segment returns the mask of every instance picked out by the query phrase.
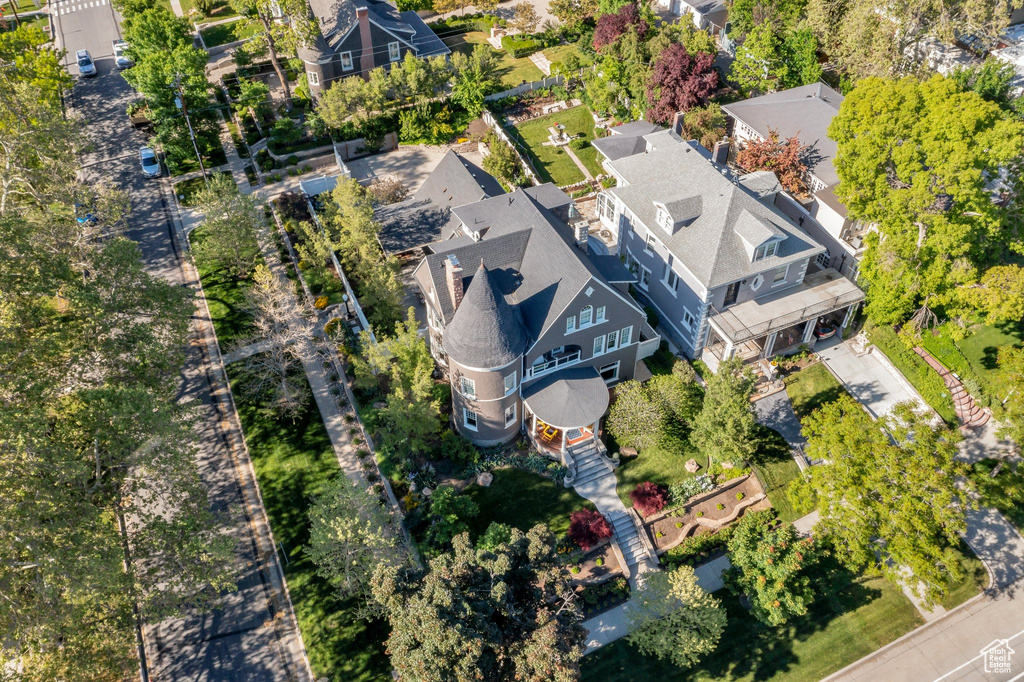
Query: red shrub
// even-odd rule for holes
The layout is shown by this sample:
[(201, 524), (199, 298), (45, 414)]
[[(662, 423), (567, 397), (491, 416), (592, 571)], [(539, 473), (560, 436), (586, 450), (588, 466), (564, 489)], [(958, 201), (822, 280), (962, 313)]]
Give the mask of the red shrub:
[(588, 550), (600, 542), (611, 537), (613, 533), (611, 525), (603, 515), (595, 510), (582, 510), (571, 514), (568, 534), (569, 538), (575, 542), (584, 550)]
[(636, 3), (630, 3), (621, 7), (618, 12), (601, 15), (598, 19), (593, 38), (593, 46), (595, 50), (599, 50), (607, 45), (612, 44), (628, 30), (634, 30), (642, 40), (650, 29), (648, 22), (642, 18)]
[(640, 511), (644, 516), (648, 516), (657, 512), (664, 508), (668, 500), (668, 494), (666, 488), (648, 481), (640, 484), (630, 493), (630, 497), (633, 502), (634, 507)]

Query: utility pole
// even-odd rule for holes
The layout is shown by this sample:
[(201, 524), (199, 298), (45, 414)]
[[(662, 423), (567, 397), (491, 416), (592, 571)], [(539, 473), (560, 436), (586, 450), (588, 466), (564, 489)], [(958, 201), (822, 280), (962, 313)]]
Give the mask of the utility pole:
[(21, 22), (16, 9), (16, 5), (18, 0), (9, 0), (9, 4), (17, 25), (19, 27), (21, 26)]
[(181, 110), (186, 122), (191, 140), (204, 178), (204, 183), (208, 184), (209, 180), (201, 155), (199, 151), (193, 129), (191, 125), (184, 93), (181, 84), (181, 73), (175, 75), (175, 82), (174, 86), (178, 94), (175, 99), (175, 103), (178, 109)]

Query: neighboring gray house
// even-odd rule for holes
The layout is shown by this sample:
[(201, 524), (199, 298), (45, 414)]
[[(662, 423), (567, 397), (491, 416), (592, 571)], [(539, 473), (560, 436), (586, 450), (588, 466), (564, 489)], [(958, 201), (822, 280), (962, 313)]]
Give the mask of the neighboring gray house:
[(643, 136), (664, 130), (665, 128), (646, 121), (636, 121), (609, 128), (609, 136), (595, 139), (592, 144), (603, 156), (602, 167), (605, 161), (612, 161), (644, 151), (647, 143)]
[(837, 149), (836, 143), (828, 137), (827, 130), (844, 99), (841, 94), (819, 82), (724, 105), (722, 109), (731, 118), (734, 139), (741, 148), (747, 140), (762, 140), (767, 138), (770, 130), (777, 130), (783, 139), (796, 135), (802, 144), (810, 146), (808, 183), (813, 199), (805, 205), (787, 195), (786, 206), (780, 200), (779, 208), (795, 219), (808, 216), (815, 219), (807, 231), (826, 248), (829, 266), (852, 278), (856, 277), (859, 260), (864, 250), (864, 238), (869, 229), (868, 225), (847, 218), (846, 208), (837, 198), (834, 191), (839, 181), (833, 162)]
[(319, 29), (319, 33), (313, 43), (299, 48), (298, 55), (303, 61), (312, 94), (316, 96), (336, 80), (356, 75), (366, 78), (373, 68), (382, 67), (389, 69), (391, 64), (403, 60), (408, 52), (420, 58), (450, 54), (450, 50), (426, 25), (415, 11), (399, 12), (392, 4), (378, 0), (310, 0), (310, 7)]
[(777, 198), (784, 195), (773, 173), (759, 172), (736, 178), (727, 169), (717, 166), (695, 145), (684, 141), (671, 130), (647, 136), (646, 151), (607, 163), (620, 184), (603, 192), (601, 220), (617, 226), (619, 253), (638, 280), (635, 286), (642, 297), (657, 309), (663, 327), (690, 358), (701, 358), (714, 370), (721, 360), (737, 355), (751, 361), (794, 350), (802, 344), (813, 346), (816, 334), (844, 326), (864, 295), (858, 287), (819, 259), (826, 250), (775, 206)]
[(549, 184), (532, 193), (522, 190), (452, 209), (460, 224), (457, 237), (429, 245), (429, 253), (413, 273), (427, 307), (428, 333), (432, 355), (446, 368), (452, 386), (454, 427), (461, 435), (482, 446), (509, 441), (525, 431), (538, 449), (571, 464), (574, 451), (600, 449), (600, 421), (609, 405), (609, 385), (633, 377), (638, 361), (656, 351), (660, 339), (646, 322), (644, 312), (626, 291), (635, 278), (614, 256), (588, 256), (577, 240), (576, 230), (534, 195), (540, 194), (557, 207), (566, 202), (553, 200), (559, 189)]
[(655, 6), (662, 11), (680, 17), (689, 15), (697, 28), (708, 30), (711, 34), (716, 36), (725, 29), (728, 18), (728, 4), (726, 0), (656, 0)]
[(374, 217), (381, 226), (378, 237), (382, 247), (388, 254), (398, 254), (437, 241), (451, 238), (460, 224), (451, 209), (505, 193), (504, 189), (491, 175), (451, 149), (413, 195), (403, 201), (377, 208)]

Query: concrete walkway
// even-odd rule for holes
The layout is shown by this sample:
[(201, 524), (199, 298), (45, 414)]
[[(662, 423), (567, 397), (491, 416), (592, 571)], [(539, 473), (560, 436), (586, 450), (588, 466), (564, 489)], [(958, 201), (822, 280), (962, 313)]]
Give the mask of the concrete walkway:
[[(588, 630), (588, 635), (585, 645), (585, 655), (628, 634), (628, 610), (631, 602), (627, 602), (600, 615), (583, 622), (583, 626)], [(709, 592), (714, 592), (723, 588), (724, 584), (722, 576), (731, 566), (728, 556), (722, 556), (695, 568), (695, 573), (699, 586)]]
[(226, 365), (239, 361), (251, 356), (271, 349), (274, 345), (271, 340), (265, 339), (260, 341), (238, 348), (230, 352), (223, 354), (223, 364)]
[(800, 449), (807, 443), (803, 435), (801, 424), (793, 409), (792, 404), (787, 392), (783, 390), (768, 395), (755, 401), (753, 405), (756, 418), (758, 422), (775, 430), (783, 436), (792, 448)]
[(853, 397), (863, 404), (873, 416), (877, 418), (887, 414), (896, 403), (911, 400), (925, 407), (925, 402), (916, 391), (892, 365), (890, 361), (875, 347), (865, 354), (856, 354), (850, 340), (845, 342), (835, 337), (830, 343), (820, 344), (815, 349), (828, 368), (836, 375)]

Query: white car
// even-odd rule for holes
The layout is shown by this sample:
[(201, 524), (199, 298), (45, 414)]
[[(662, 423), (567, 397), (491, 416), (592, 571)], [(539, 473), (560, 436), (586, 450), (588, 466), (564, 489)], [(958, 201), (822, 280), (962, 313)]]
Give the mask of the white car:
[(82, 77), (93, 77), (97, 75), (97, 70), (95, 65), (88, 50), (78, 50), (76, 53), (76, 57), (79, 69), (79, 72)]
[(161, 173), (161, 168), (159, 160), (154, 150), (150, 147), (141, 147), (139, 152), (142, 170), (145, 177), (150, 178), (160, 177)]
[(133, 66), (133, 62), (129, 58), (126, 53), (128, 45), (124, 40), (116, 40), (112, 42), (113, 53), (118, 70), (123, 70)]

